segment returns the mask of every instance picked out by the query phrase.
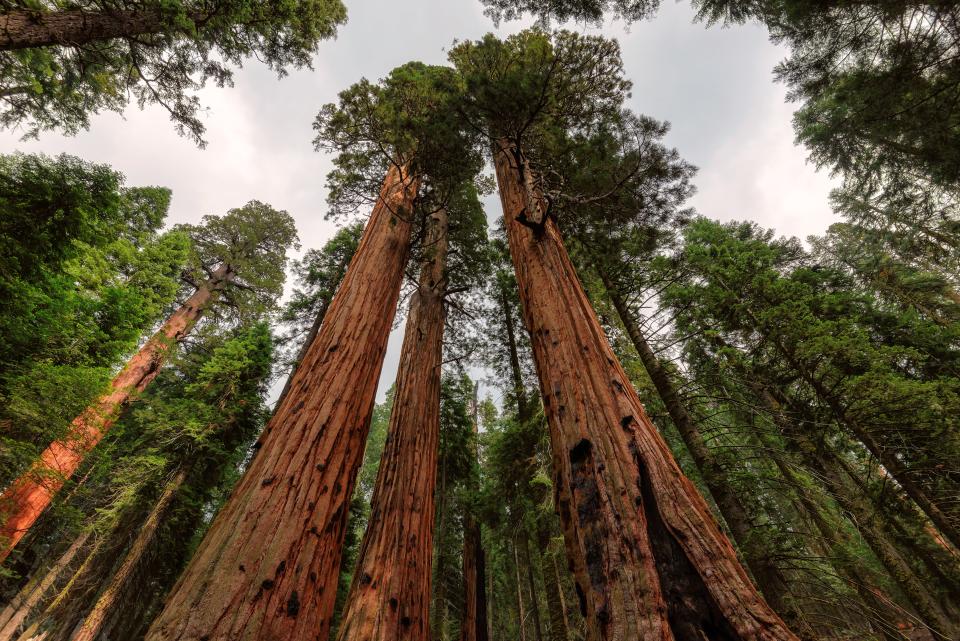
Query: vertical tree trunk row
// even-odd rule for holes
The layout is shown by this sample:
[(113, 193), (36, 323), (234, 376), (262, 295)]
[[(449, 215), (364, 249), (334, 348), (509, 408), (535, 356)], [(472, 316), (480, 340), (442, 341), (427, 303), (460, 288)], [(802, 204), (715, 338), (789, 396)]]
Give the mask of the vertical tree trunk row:
[(0, 498), (0, 510), (3, 520), (0, 530), (0, 540), (4, 546), (0, 552), (0, 563), (4, 560), (41, 514), (48, 506), (70, 476), (76, 471), (88, 453), (100, 442), (131, 398), (144, 390), (159, 373), (162, 364), (172, 347), (189, 333), (219, 292), (233, 280), (235, 273), (230, 265), (221, 265), (163, 325), (129, 361), (111, 383), (109, 391), (99, 398), (72, 422), (70, 435), (49, 445), (36, 463), (8, 487)]
[(294, 375), (290, 391), (266, 427), (252, 463), (214, 522), (145, 638), (151, 641), (191, 640), (221, 641), (326, 639), (333, 610), (348, 509), (369, 428), (377, 384), (409, 252), (413, 204), (420, 181), (404, 167), (391, 166), (361, 242), (317, 336)]
[(411, 297), (401, 353), (386, 445), (381, 459), (371, 505), (371, 511), (338, 635), (339, 641), (428, 641), (430, 637), (431, 568), (439, 438), (440, 389), (446, 294), (447, 214), (443, 209), (430, 216), (424, 244), (425, 259), (416, 289)]
[(85, 530), (75, 538), (71, 544), (55, 562), (52, 566), (41, 572), (37, 572), (24, 586), (5, 607), (0, 614), (0, 639), (6, 640), (14, 638), (17, 631), (41, 602), (46, 594), (71, 565), (89, 540), (92, 530)]
[(104, 630), (104, 627), (131, 579), (153, 543), (157, 531), (177, 493), (186, 480), (189, 472), (188, 467), (181, 467), (166, 484), (162, 493), (139, 530), (122, 563), (111, 579), (107, 587), (101, 594), (91, 610), (85, 618), (79, 630), (71, 637), (71, 641), (95, 641)]
[(541, 225), (527, 225), (518, 220), (525, 210), (522, 178), (509, 140), (500, 140), (493, 152), (511, 253), (531, 341), (552, 441), (557, 503), (585, 617), (589, 641), (622, 641), (646, 638), (688, 640), (706, 636), (713, 639), (792, 640), (796, 638), (758, 594), (694, 486), (680, 470), (644, 410), (625, 372), (612, 352), (574, 270), (554, 221), (548, 217)]

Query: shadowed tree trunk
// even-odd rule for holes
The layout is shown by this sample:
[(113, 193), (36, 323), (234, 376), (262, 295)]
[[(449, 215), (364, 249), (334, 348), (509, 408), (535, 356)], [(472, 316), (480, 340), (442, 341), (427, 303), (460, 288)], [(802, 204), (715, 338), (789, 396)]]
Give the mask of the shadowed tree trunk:
[(488, 641), (495, 641), (494, 628), (494, 600), (495, 598), (493, 578), (494, 572), (492, 571), (487, 573), (487, 588), (486, 592), (487, 598), (487, 637)]
[(524, 180), (510, 141), (501, 140), (493, 152), (511, 253), (551, 435), (557, 504), (585, 618), (588, 641), (633, 641), (637, 639), (716, 640), (792, 640), (796, 639), (757, 592), (696, 489), (678, 468), (668, 449), (647, 416), (627, 376), (610, 347), (568, 257), (555, 222), (546, 214), (538, 224), (528, 207), (544, 205), (524, 196)]
[(72, 422), (70, 435), (49, 445), (35, 464), (9, 486), (0, 498), (0, 511), (3, 515), (3, 523), (0, 527), (0, 540), (7, 541), (0, 555), (1, 563), (50, 503), (69, 477), (77, 470), (89, 451), (95, 447), (118, 418), (125, 405), (137, 394), (141, 393), (159, 373), (161, 366), (172, 347), (188, 334), (219, 292), (233, 280), (235, 273), (230, 265), (221, 265), (163, 325), (128, 362), (111, 383), (109, 390)]
[(565, 595), (566, 589), (562, 580), (558, 558), (560, 557), (561, 551), (555, 551), (550, 554), (552, 570), (551, 577), (551, 582), (555, 587), (559, 602), (564, 634), (562, 641), (566, 641), (569, 636), (571, 625), (567, 607), (567, 600)]
[(430, 216), (424, 244), (425, 260), (421, 268), (418, 285), (411, 298), (400, 359), (386, 445), (381, 460), (372, 500), (370, 516), (361, 546), (350, 592), (337, 636), (340, 641), (430, 641), (431, 570), (439, 437), (440, 388), (445, 314), (447, 234), (447, 213), (442, 209)]
[(601, 264), (595, 262), (595, 267), (614, 306), (646, 370), (704, 481), (756, 581), (757, 585), (768, 602), (803, 639), (814, 639), (817, 635), (804, 621), (804, 616), (789, 599), (789, 581), (776, 564), (770, 550), (754, 536), (749, 515), (733, 488), (725, 471), (710, 451), (699, 428), (686, 409), (671, 379), (647, 341), (623, 294), (611, 279)]
[[(461, 641), (488, 641), (486, 574), (486, 563), (482, 541), (480, 524), (474, 518), (472, 510), (468, 510), (464, 522), (463, 570), (465, 603), (461, 620)], [(479, 428), (478, 383), (475, 383), (471, 409), (475, 449), (474, 455), (479, 464)], [(477, 490), (478, 478), (474, 476), (473, 491)]]
[(465, 605), (461, 625), (461, 641), (488, 641), (486, 579), (485, 556), (482, 546), (480, 526), (472, 517), (468, 517), (465, 524), (463, 569), (464, 575), (465, 597)]
[(76, 557), (84, 547), (91, 534), (91, 530), (86, 530), (78, 535), (64, 553), (60, 556), (54, 564), (42, 572), (38, 572), (24, 586), (6, 606), (0, 614), (0, 639), (11, 639), (15, 637), (15, 633), (42, 601), (44, 596), (71, 565)]
[(543, 641), (543, 630), (538, 597), (533, 566), (532, 557), (529, 546), (529, 538), (524, 531), (520, 541), (522, 562), (525, 567), (525, 571), (530, 599), (530, 608), (533, 620), (534, 632), (536, 641)]
[(125, 556), (122, 564), (111, 579), (109, 584), (99, 597), (78, 631), (71, 637), (71, 641), (95, 641), (99, 636), (122, 595), (141, 562), (153, 543), (156, 532), (177, 492), (186, 480), (189, 470), (184, 466), (166, 484), (163, 491), (137, 535)]
[(266, 427), (250, 466), (217, 517), (145, 638), (151, 641), (222, 641), (326, 639), (334, 605), (348, 509), (369, 428), (377, 384), (409, 252), (412, 208), (420, 181), (404, 168), (391, 167), (348, 272), (332, 303), (320, 331), (294, 375), (290, 391)]
[(526, 397), (526, 393), (519, 359), (519, 355), (514, 324), (513, 314), (505, 282), (500, 283), (500, 302), (505, 321), (507, 344), (516, 404), (518, 413), (517, 417), (519, 424), (525, 424), (530, 418), (530, 409)]
[(555, 565), (555, 552), (548, 551), (549, 535), (545, 527), (541, 527), (538, 536), (538, 543), (540, 551), (539, 558), (539, 563), (545, 590), (548, 617), (550, 625), (548, 637), (550, 641), (568, 641), (569, 637), (567, 628), (568, 624), (566, 618), (565, 606), (558, 574)]
[(513, 541), (513, 553), (515, 565), (516, 593), (518, 624), (518, 629), (520, 641), (526, 641), (525, 622), (526, 616), (522, 592), (522, 581), (520, 571), (520, 564), (516, 541)]

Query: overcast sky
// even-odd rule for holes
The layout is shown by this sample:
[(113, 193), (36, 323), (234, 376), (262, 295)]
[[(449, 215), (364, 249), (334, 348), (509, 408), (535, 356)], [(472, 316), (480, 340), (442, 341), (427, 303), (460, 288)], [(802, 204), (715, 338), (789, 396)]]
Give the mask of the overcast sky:
[[(208, 146), (204, 151), (177, 135), (161, 107), (93, 117), (90, 130), (72, 138), (50, 133), (23, 143), (15, 133), (0, 131), (0, 149), (53, 154), (66, 153), (111, 166), (126, 175), (128, 185), (161, 185), (173, 189), (170, 223), (195, 221), (205, 214), (218, 214), (255, 198), (288, 211), (296, 220), (303, 249), (320, 246), (334, 233), (333, 225), (325, 220), (325, 176), (331, 167), (330, 159), (312, 150), (312, 121), (321, 104), (335, 100), (338, 92), (364, 76), (374, 81), (409, 59), (443, 65), (452, 40), (475, 39), (487, 32), (514, 33), (526, 25), (511, 22), (495, 29), (476, 0), (345, 0), (350, 17), (337, 39), (320, 44), (312, 70), (293, 71), (282, 81), (255, 60), (235, 74), (235, 88), (202, 90)], [(832, 180), (807, 162), (805, 150), (794, 145), (790, 119), (794, 107), (786, 103), (784, 86), (773, 83), (772, 68), (786, 53), (769, 42), (764, 28), (754, 25), (724, 29), (695, 24), (689, 4), (666, 0), (655, 19), (626, 28), (615, 22), (600, 31), (621, 41), (627, 75), (634, 83), (632, 109), (673, 124), (666, 143), (676, 147), (685, 159), (699, 167), (693, 204), (701, 214), (722, 220), (749, 219), (788, 235), (801, 237), (822, 232), (834, 220), (826, 201)], [(400, 342), (399, 328), (392, 337), (380, 384), (381, 394), (394, 378)], [(490, 218), (499, 215), (496, 199), (490, 199)]]

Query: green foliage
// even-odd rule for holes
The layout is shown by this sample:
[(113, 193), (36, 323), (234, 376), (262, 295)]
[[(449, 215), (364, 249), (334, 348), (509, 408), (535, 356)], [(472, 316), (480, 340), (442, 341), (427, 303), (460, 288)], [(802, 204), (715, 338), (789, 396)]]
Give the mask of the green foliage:
[(485, 13), (496, 21), (517, 19), (528, 13), (536, 16), (543, 22), (554, 20), (560, 22), (571, 21), (600, 24), (605, 16), (609, 14), (628, 23), (651, 17), (659, 7), (659, 0), (549, 0), (545, 1), (529, 0), (481, 0), (487, 8)]
[(843, 183), (833, 196), (835, 208), (853, 224), (869, 227), (894, 250), (911, 247), (930, 259), (937, 257), (948, 261), (942, 273), (955, 279), (960, 227), (960, 152), (960, 123), (954, 106), (960, 96), (960, 68), (955, 57), (960, 36), (957, 7), (949, 3), (821, 3), (804, 0), (697, 0), (701, 17), (709, 21), (740, 22), (755, 18), (767, 24), (773, 41), (790, 46), (791, 56), (777, 67), (775, 75), (789, 86), (791, 100), (801, 103), (794, 120), (798, 139), (807, 145), (814, 161), (842, 176)]
[(553, 135), (564, 135), (574, 130), (587, 130), (619, 112), (624, 99), (629, 96), (631, 82), (624, 78), (619, 45), (615, 40), (563, 31), (549, 32), (537, 29), (529, 29), (501, 40), (489, 33), (482, 40), (462, 42), (452, 48), (448, 57), (460, 74), (465, 87), (463, 114), (492, 138), (506, 137), (534, 148)]
[(59, 129), (70, 135), (89, 126), (89, 116), (106, 110), (121, 111), (133, 98), (139, 105), (158, 104), (167, 110), (178, 131), (203, 145), (204, 126), (199, 117), (201, 106), (194, 92), (210, 81), (221, 87), (232, 84), (232, 67), (239, 67), (246, 58), (255, 56), (282, 77), (289, 67), (309, 67), (319, 41), (335, 36), (337, 26), (346, 20), (346, 11), (340, 0), (279, 0), (268, 2), (241, 0), (218, 1), (215, 5), (191, 0), (138, 1), (118, 4), (99, 0), (78, 6), (46, 0), (28, 1), (18, 0), (7, 4), (5, 11), (25, 9), (36, 12), (39, 20), (72, 11), (81, 11), (92, 20), (106, 19), (118, 36), (88, 41), (82, 34), (67, 36), (44, 47), (0, 51), (0, 127), (24, 127), (30, 136), (44, 129)]
[(462, 98), (462, 81), (451, 68), (411, 62), (394, 69), (388, 76), (375, 84), (365, 78), (339, 94), (339, 103), (323, 105), (314, 122), (315, 148), (338, 153), (333, 171), (328, 177), (330, 212), (327, 217), (348, 214), (377, 197), (387, 166), (411, 163), (411, 167), (437, 194), (447, 194), (479, 172), (481, 161), (477, 149), (476, 133), (468, 128), (459, 116), (459, 105)]
[(0, 421), (7, 427), (0, 438), (3, 479), (7, 479), (35, 456), (38, 449), (66, 432), (70, 422), (105, 385), (112, 369), (135, 347), (138, 340), (162, 317), (179, 290), (179, 276), (190, 250), (189, 238), (178, 232), (160, 233), (169, 202), (168, 189), (124, 187), (122, 176), (102, 165), (92, 165), (66, 155), (55, 158), (17, 154), (0, 158), (0, 243), (8, 250), (0, 260)]
[[(957, 496), (960, 449), (956, 427), (960, 381), (955, 374), (960, 347), (954, 327), (944, 327), (900, 306), (883, 308), (869, 291), (858, 290), (846, 275), (812, 260), (794, 241), (773, 241), (771, 234), (746, 223), (723, 225), (699, 219), (687, 229), (684, 251), (687, 278), (669, 289), (665, 300), (680, 313), (680, 331), (691, 335), (710, 327), (726, 344), (744, 348), (755, 365), (787, 385), (796, 386), (845, 437), (857, 439), (868, 433), (882, 451), (894, 452), (904, 469), (901, 478), (917, 484), (955, 520), (950, 496)], [(833, 434), (825, 428), (824, 437)]]
[(256, 315), (273, 309), (282, 293), (285, 279), (286, 255), (291, 246), (297, 247), (297, 232), (293, 219), (287, 212), (276, 210), (269, 205), (258, 201), (251, 201), (244, 206), (230, 210), (222, 216), (208, 215), (203, 217), (199, 225), (179, 225), (174, 229), (188, 235), (192, 241), (194, 250), (186, 277), (190, 283), (198, 283), (210, 276), (217, 267), (227, 264), (237, 275), (222, 295), (228, 309), (238, 315), (251, 314)]

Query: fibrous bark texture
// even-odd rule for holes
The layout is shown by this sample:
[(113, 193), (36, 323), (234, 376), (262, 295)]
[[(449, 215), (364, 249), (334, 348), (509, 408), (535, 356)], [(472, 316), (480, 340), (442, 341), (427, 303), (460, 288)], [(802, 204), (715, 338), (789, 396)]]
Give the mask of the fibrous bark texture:
[(172, 347), (189, 333), (219, 291), (233, 280), (235, 273), (229, 265), (221, 265), (181, 307), (170, 316), (157, 333), (152, 336), (111, 382), (109, 390), (72, 422), (70, 435), (49, 445), (31, 468), (12, 483), (0, 497), (0, 513), (3, 519), (0, 529), (0, 540), (5, 542), (0, 557), (1, 563), (50, 503), (69, 477), (76, 471), (86, 456), (102, 439), (117, 419), (125, 405), (137, 394), (141, 393), (159, 373), (161, 366)]
[(754, 536), (749, 515), (736, 493), (725, 470), (720, 466), (709, 449), (699, 427), (687, 411), (667, 371), (662, 365), (647, 341), (623, 294), (599, 264), (598, 269), (608, 294), (636, 350), (645, 369), (683, 440), (734, 539), (740, 547), (745, 562), (751, 570), (759, 588), (770, 605), (789, 622), (802, 638), (815, 638), (815, 633), (804, 622), (803, 614), (789, 598), (789, 581), (766, 548)]
[[(481, 527), (471, 512), (467, 512), (464, 522), (463, 568), (464, 592), (464, 606), (461, 618), (461, 641), (488, 641), (488, 616), (486, 578), (486, 558), (482, 543)], [(479, 459), (479, 428), (478, 383), (475, 383), (471, 407), (473, 432), (475, 440), (475, 457)], [(479, 479), (475, 477), (472, 489), (477, 490)]]
[(90, 12), (82, 10), (44, 11), (17, 9), (0, 14), (0, 50), (13, 50), (54, 45), (65, 46), (78, 46), (97, 40), (102, 40), (125, 36), (130, 37), (163, 31), (170, 24), (159, 10), (120, 10), (108, 12)]
[(290, 391), (268, 424), (249, 468), (217, 517), (145, 638), (151, 641), (327, 640), (335, 597), (348, 509), (369, 428), (377, 384), (409, 251), (411, 230), (410, 217), (419, 181), (405, 169), (394, 166), (388, 171), (381, 193), (352, 262), (319, 332), (294, 375)]
[(399, 365), (386, 445), (381, 460), (371, 505), (371, 511), (338, 635), (339, 641), (430, 641), (430, 605), (436, 475), (438, 458), (440, 395), (443, 331), (445, 322), (444, 299), (446, 288), (445, 263), (447, 250), (446, 213), (441, 210), (429, 217), (424, 251), (426, 259), (422, 267), (418, 285), (411, 298)]
[(509, 141), (499, 141), (493, 152), (511, 252), (547, 415), (553, 451), (556, 499), (590, 641), (633, 641), (640, 639), (689, 641), (712, 640), (796, 640), (756, 591), (696, 489), (682, 473), (643, 408), (627, 376), (610, 347), (572, 266), (554, 221), (547, 216), (542, 225), (523, 224), (523, 180)]

